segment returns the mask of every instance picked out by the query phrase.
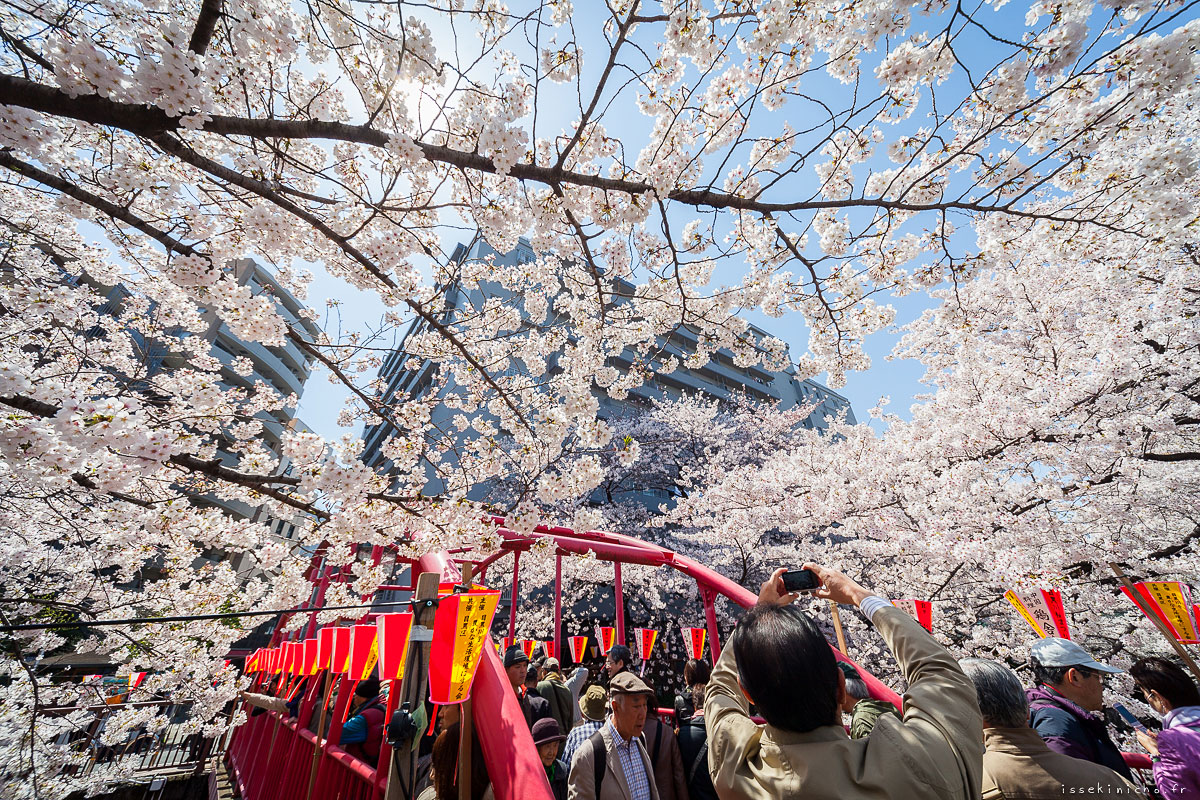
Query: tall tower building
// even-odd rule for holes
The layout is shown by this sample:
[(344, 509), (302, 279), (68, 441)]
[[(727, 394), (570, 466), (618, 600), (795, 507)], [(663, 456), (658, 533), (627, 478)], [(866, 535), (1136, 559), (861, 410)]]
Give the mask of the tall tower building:
[[(798, 377), (792, 367), (777, 372), (759, 366), (739, 367), (730, 352), (722, 349), (715, 352), (707, 364), (696, 369), (681, 365), (670, 374), (654, 374), (653, 379), (630, 391), (626, 400), (613, 400), (605, 390), (592, 386), (603, 418), (609, 418), (650, 406), (653, 400), (679, 398), (685, 394), (729, 401), (741, 393), (756, 401), (778, 403), (781, 409), (814, 402), (817, 406), (804, 422), (805, 427), (825, 430), (828, 418), (844, 412), (849, 423), (856, 421), (847, 399), (815, 381)], [(410, 326), (399, 346), (384, 360), (378, 376), (383, 385), (379, 398), (385, 405), (400, 402), (405, 398), (422, 398), (431, 390), (438, 365), (407, 353), (406, 342), (426, 330), (426, 322), (418, 319)], [(476, 290), (453, 286), (445, 287), (446, 319), (452, 319), (462, 312), (481, 307), (488, 298), (500, 298), (522, 307), (519, 298), (511, 297), (501, 286), (481, 282)], [(457, 262), (490, 258), (499, 266), (511, 266), (536, 259), (530, 244), (522, 239), (515, 250), (501, 255), (481, 240), (471, 245), (459, 244), (450, 259)], [(387, 420), (368, 426), (364, 432), (363, 462), (377, 471), (387, 473), (391, 466), (382, 446), (399, 431)], [(657, 342), (664, 355), (675, 355), (680, 362), (697, 349), (697, 332), (681, 326), (668, 339)], [(633, 295), (634, 285), (620, 279), (608, 279), (617, 302)], [(624, 375), (633, 364), (634, 354), (626, 352), (610, 358), (608, 364)], [(440, 407), (434, 411), (434, 421), (442, 430), (451, 430), (450, 418), (455, 412)], [(760, 340), (770, 335), (753, 325), (749, 332)], [(437, 486), (431, 485), (426, 491), (437, 492)]]

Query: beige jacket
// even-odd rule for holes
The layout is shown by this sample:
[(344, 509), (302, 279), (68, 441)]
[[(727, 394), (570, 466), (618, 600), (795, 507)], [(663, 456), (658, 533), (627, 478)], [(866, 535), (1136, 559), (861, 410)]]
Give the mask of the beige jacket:
[[(627, 779), (613, 740), (610, 724), (605, 724), (600, 730), (606, 744), (607, 763), (599, 798), (595, 792), (595, 754), (591, 742), (586, 739), (574, 754), (568, 781), (568, 800), (632, 800)], [(652, 800), (659, 800), (649, 756), (640, 737), (634, 741), (639, 750), (646, 773)]]
[(1145, 796), (1132, 783), (1105, 766), (1052, 751), (1033, 728), (989, 728), (984, 731), (985, 753), (983, 759), (983, 800), (1061, 800), (1065, 797), (1088, 795), (1137, 799)]
[(723, 800), (764, 800), (768, 798), (803, 798), (807, 800), (847, 800), (854, 798), (921, 800), (963, 800), (980, 797), (983, 727), (973, 683), (961, 672), (956, 661), (917, 622), (901, 610), (888, 607), (876, 612), (873, 622), (895, 656), (908, 681), (903, 717), (882, 715), (868, 738), (851, 740), (840, 725), (828, 725), (803, 734), (755, 724), (748, 714), (748, 704), (738, 685), (734, 648), (728, 643), (717, 662), (708, 685), (705, 709), (709, 739), (708, 764), (716, 791)]

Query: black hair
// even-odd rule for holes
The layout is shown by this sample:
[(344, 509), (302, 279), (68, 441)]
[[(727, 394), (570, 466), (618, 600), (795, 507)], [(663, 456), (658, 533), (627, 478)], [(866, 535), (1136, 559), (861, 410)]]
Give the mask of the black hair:
[(1129, 673), (1140, 687), (1146, 690), (1158, 692), (1170, 704), (1172, 709), (1188, 706), (1200, 706), (1200, 691), (1195, 683), (1181, 667), (1166, 659), (1158, 657), (1148, 657), (1139, 660), (1131, 666)]
[(359, 682), (354, 693), (355, 695), (369, 699), (374, 698), (379, 695), (381, 684), (380, 680), (374, 677), (370, 677)]
[(738, 622), (732, 642), (741, 685), (750, 696), (758, 711), (771, 725), (784, 730), (804, 732), (835, 723), (838, 718), (836, 660), (828, 643), (812, 620), (796, 606), (757, 605), (745, 613)]
[(538, 668), (533, 664), (531, 663), (527, 666), (525, 678), (525, 683), (533, 682), (537, 682), (538, 678)]
[(690, 687), (700, 684), (707, 684), (711, 675), (711, 667), (708, 662), (702, 659), (691, 659), (686, 662), (684, 670), (684, 685)]
[(1044, 666), (1031, 654), (1029, 663), (1031, 668), (1034, 685), (1044, 684), (1052, 686), (1056, 686), (1062, 683), (1066, 676), (1068, 670), (1075, 667), (1069, 666)]
[[(458, 788), (458, 755), (461, 723), (456, 722), (440, 734), (434, 742), (431, 761), (432, 769), (432, 781), (435, 788), (435, 795), (440, 800), (455, 800), (459, 797)], [(471, 763), (471, 785), (470, 797), (474, 800), (482, 800), (490, 784), (490, 779), (477, 734), (471, 737), (472, 756)]]
[(615, 663), (621, 662), (625, 668), (631, 667), (633, 662), (632, 654), (630, 648), (624, 645), (618, 644), (609, 649), (608, 658)]

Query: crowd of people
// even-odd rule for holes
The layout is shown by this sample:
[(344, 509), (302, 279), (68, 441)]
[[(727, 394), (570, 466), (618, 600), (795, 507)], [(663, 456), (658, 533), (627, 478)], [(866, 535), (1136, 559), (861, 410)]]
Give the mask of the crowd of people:
[[(503, 664), (556, 800), (765, 800), (769, 798), (964, 798), (1040, 800), (1081, 794), (1200, 800), (1200, 691), (1188, 673), (1167, 658), (1138, 659), (1128, 672), (1143, 700), (1161, 716), (1161, 724), (1138, 724), (1137, 738), (1151, 758), (1151, 774), (1140, 784), (1110, 734), (1104, 711), (1106, 679), (1123, 671), (1099, 661), (1075, 641), (1044, 638), (1030, 648), (1028, 689), (1009, 666), (989, 659), (955, 659), (915, 620), (843, 573), (809, 564), (821, 582), (815, 596), (858, 607), (885, 641), (906, 681), (901, 707), (874, 695), (854, 665), (838, 659), (814, 621), (793, 602), (799, 595), (785, 591), (780, 569), (762, 585), (757, 604), (742, 616), (715, 665), (688, 660), (673, 714), (660, 714), (655, 689), (634, 671), (629, 647), (613, 645), (598, 675), (581, 666), (567, 676), (556, 658), (532, 659), (516, 644), (503, 653)], [(455, 706), (439, 713), (436, 738), (425, 761), (428, 776), (418, 800), (458, 800), (458, 720)], [(370, 761), (379, 752), (384, 708), (377, 681), (363, 681), (341, 733), (342, 747)], [(488, 800), (492, 794), (482, 753), (472, 758), (471, 798)]]
[[(1106, 678), (1122, 671), (1099, 661), (1077, 643), (1056, 637), (1039, 640), (1030, 650), (1028, 688), (1008, 665), (987, 659), (956, 660), (911, 617), (840, 572), (808, 564), (822, 582), (816, 596), (860, 608), (894, 655), (907, 684), (901, 707), (872, 695), (862, 675), (848, 662), (838, 660), (814, 621), (792, 602), (799, 596), (784, 589), (780, 569), (763, 585), (756, 605), (744, 614), (714, 667), (695, 659), (684, 665), (684, 689), (676, 698), (670, 724), (656, 711), (656, 691), (634, 672), (630, 649), (619, 645), (610, 650), (601, 676), (591, 682), (582, 667), (566, 680), (553, 658), (531, 667), (520, 647), (510, 647), (503, 658), (557, 800), (763, 800), (767, 798), (967, 798), (1035, 800), (1085, 794), (1200, 800), (1200, 693), (1187, 672), (1166, 658), (1139, 659), (1128, 671), (1145, 702), (1162, 716), (1160, 731), (1139, 730), (1136, 736), (1151, 757), (1151, 775), (1140, 785), (1110, 734), (1104, 710)], [(570, 721), (561, 709), (569, 695), (572, 704)]]

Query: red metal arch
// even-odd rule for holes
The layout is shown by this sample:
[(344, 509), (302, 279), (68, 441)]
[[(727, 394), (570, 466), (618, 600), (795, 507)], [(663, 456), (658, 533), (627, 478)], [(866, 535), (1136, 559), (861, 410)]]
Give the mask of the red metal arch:
[[(412, 586), (380, 586), (380, 590), (415, 590), (418, 575), (428, 572), (459, 578), (458, 563), (475, 564), (476, 580), (486, 581), (486, 569), (507, 553), (514, 553), (509, 634), (514, 635), (518, 602), (520, 553), (546, 537), (554, 541), (556, 563), (554, 640), (561, 651), (561, 558), (565, 555), (594, 553), (596, 558), (615, 564), (616, 622), (619, 641), (625, 641), (621, 564), (668, 566), (695, 580), (704, 603), (707, 630), (714, 659), (721, 652), (715, 605), (719, 595), (744, 608), (754, 604), (757, 595), (708, 567), (665, 548), (618, 533), (540, 526), (530, 535), (504, 529), (502, 518), (493, 518), (501, 538), (500, 549), (481, 558), (471, 558), (471, 551), (428, 553), (412, 563)], [(383, 796), (391, 753), (384, 743), (376, 769), (353, 758), (335, 745), (342, 725), (337, 712), (327, 737), (320, 738), (274, 711), (255, 717), (235, 734), (226, 757), (245, 800), (264, 800), (275, 796), (281, 785), (267, 777), (282, 772), (304, 773), (303, 780), (290, 775), (286, 779), (303, 796), (308, 773), (298, 767), (308, 764), (300, 754), (323, 750), (322, 766), (311, 796), (316, 800), (346, 797), (377, 800)], [(487, 647), (473, 686), (475, 728), (497, 800), (552, 800), (552, 794), (520, 708), (494, 648)], [(350, 574), (350, 565), (334, 568), (326, 566), (325, 551), (319, 551), (309, 577), (316, 585), (306, 637), (315, 636), (317, 611), (323, 606), (326, 587)], [(856, 663), (873, 696), (900, 705), (900, 697)], [(353, 689), (345, 681), (338, 696), (348, 698)], [(371, 556), (378, 564), (383, 548), (375, 547)], [(855, 663), (834, 649), (837, 659)]]

